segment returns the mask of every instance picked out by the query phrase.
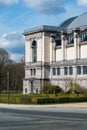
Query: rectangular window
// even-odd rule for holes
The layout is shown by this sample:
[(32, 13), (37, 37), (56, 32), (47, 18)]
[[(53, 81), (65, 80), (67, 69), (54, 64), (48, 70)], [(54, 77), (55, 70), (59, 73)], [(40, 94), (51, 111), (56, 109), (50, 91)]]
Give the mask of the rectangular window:
[(56, 46), (61, 46), (61, 39), (57, 39), (59, 40), (55, 40)]
[(31, 69), (31, 76), (34, 75), (32, 76), (36, 75), (36, 69)]
[(25, 93), (27, 93), (27, 88), (25, 88)]
[(57, 75), (60, 75), (60, 68), (57, 68)]
[(73, 36), (69, 36), (68, 39), (68, 44), (74, 44), (74, 37)]
[(53, 75), (56, 75), (56, 68), (53, 68)]
[(31, 69), (31, 75), (33, 75), (33, 69)]
[(73, 73), (73, 68), (71, 67), (69, 67), (69, 75), (72, 75)]
[(77, 74), (80, 75), (81, 75), (81, 66), (77, 66)]
[(33, 71), (34, 75), (36, 75), (36, 70), (34, 68)]
[(82, 33), (80, 36), (81, 40), (81, 42), (83, 42), (87, 41), (87, 34), (86, 33)]
[(64, 75), (68, 75), (68, 68), (66, 67), (64, 67)]
[(83, 66), (83, 74), (87, 74), (87, 66)]

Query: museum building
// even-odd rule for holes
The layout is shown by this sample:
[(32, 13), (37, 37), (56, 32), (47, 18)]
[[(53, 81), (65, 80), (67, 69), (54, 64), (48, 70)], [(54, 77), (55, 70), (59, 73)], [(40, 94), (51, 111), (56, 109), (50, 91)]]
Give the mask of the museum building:
[(82, 87), (87, 87), (87, 13), (83, 14), (66, 20), (58, 26), (48, 26), (44, 25), (39, 27), (26, 30), (23, 34), (24, 34), (25, 38), (25, 77), (23, 81), (23, 92), (24, 94), (33, 93), (40, 93), (42, 88), (45, 83), (50, 83), (53, 85), (57, 85), (61, 87), (64, 91), (66, 91), (66, 87), (69, 82), (74, 82), (79, 83)]

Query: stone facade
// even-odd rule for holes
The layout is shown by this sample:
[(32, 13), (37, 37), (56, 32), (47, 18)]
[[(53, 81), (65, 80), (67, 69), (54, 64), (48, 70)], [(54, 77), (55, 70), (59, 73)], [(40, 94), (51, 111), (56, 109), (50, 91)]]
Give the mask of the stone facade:
[(66, 92), (66, 85), (70, 82), (78, 82), (81, 86), (86, 87), (87, 87), (87, 41), (87, 32), (86, 27), (80, 28), (69, 29), (65, 30), (61, 28), (50, 26), (43, 26), (38, 28), (25, 31), (24, 33), (25, 37), (25, 78), (23, 81), (23, 93), (40, 93), (44, 83), (46, 82), (49, 83), (49, 82), (54, 85), (58, 85), (64, 89)]

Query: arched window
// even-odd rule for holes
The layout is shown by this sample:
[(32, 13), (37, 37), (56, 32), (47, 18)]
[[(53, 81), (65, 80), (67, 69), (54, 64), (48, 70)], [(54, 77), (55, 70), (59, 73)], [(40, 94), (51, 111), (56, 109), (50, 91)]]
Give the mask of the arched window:
[(37, 42), (35, 41), (33, 41), (32, 46), (32, 62), (37, 62)]

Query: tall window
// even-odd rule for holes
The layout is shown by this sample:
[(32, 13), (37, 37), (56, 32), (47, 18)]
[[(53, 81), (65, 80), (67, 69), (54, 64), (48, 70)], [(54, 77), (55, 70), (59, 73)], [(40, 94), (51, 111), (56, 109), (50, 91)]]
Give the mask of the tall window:
[(81, 40), (81, 42), (83, 42), (87, 41), (87, 34), (86, 33), (82, 33), (80, 36)]
[(81, 66), (77, 66), (77, 74), (80, 75), (81, 75)]
[(69, 75), (72, 75), (73, 73), (73, 67), (69, 67)]
[(68, 37), (68, 44), (74, 44), (74, 37), (72, 35)]
[(60, 75), (60, 68), (57, 68), (57, 75)]
[(33, 75), (36, 75), (36, 71), (37, 70), (33, 69), (34, 73), (33, 71)]
[(31, 75), (33, 75), (33, 69), (31, 69)]
[(53, 75), (56, 75), (56, 68), (53, 68), (52, 71), (53, 71)]
[(37, 62), (37, 42), (35, 41), (33, 41), (32, 46), (32, 60), (33, 62)]
[(68, 68), (66, 67), (64, 67), (64, 75), (68, 75)]
[(87, 74), (87, 66), (83, 66), (83, 74)]

